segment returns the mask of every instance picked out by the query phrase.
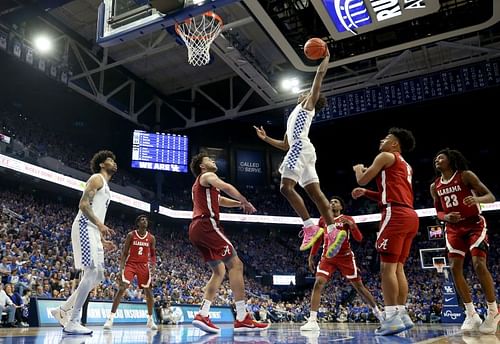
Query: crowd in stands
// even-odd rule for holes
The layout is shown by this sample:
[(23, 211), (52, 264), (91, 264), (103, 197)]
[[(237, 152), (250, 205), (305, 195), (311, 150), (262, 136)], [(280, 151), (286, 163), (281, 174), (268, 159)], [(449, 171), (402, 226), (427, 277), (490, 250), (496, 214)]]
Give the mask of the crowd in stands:
[[(26, 326), (26, 305), (31, 297), (52, 298), (66, 298), (76, 287), (78, 273), (74, 270), (70, 238), (71, 226), (77, 210), (77, 200), (58, 201), (9, 188), (2, 184), (0, 190), (0, 275), (3, 289), (15, 305), (3, 300), (0, 291), (0, 306), (4, 309), (13, 309), (5, 321), (12, 326)], [(299, 241), (294, 231), (275, 231), (271, 229), (265, 234), (254, 232), (249, 227), (229, 234), (246, 266), (246, 288), (249, 299), (247, 306), (258, 319), (274, 321), (303, 321), (309, 312), (310, 286), (302, 287), (289, 286), (280, 291), (263, 283), (259, 276), (277, 273), (293, 273), (307, 277), (306, 254), (298, 251)], [(170, 304), (199, 304), (202, 300), (204, 286), (210, 276), (208, 266), (202, 262), (186, 237), (188, 222), (173, 229), (172, 224), (163, 223), (155, 227), (159, 255), (158, 264), (155, 270), (153, 287), (157, 308), (163, 309), (164, 322), (175, 322), (175, 318), (168, 311)], [(442, 304), (442, 277), (433, 270), (421, 270), (417, 249), (430, 246), (423, 234), (416, 241), (406, 267), (410, 289), (409, 310), (415, 321), (425, 322), (438, 321)], [(363, 322), (375, 320), (366, 306), (341, 276), (337, 274), (323, 293), (320, 316), (323, 321), (346, 321)], [(377, 301), (381, 304), (380, 281), (378, 275), (373, 233), (365, 233), (365, 240), (360, 244), (353, 245), (365, 285), (374, 295)], [(105, 280), (91, 294), (91, 299), (110, 300), (118, 288), (120, 250), (107, 254)], [(111, 211), (106, 223), (116, 230), (115, 243), (120, 249), (127, 232), (132, 229), (134, 215), (115, 214)], [(498, 281), (500, 276), (500, 236), (493, 231), (490, 238), (491, 246), (489, 261), (494, 280)], [(484, 311), (484, 299), (477, 280), (469, 270), (468, 280), (473, 289), (474, 302), (480, 311)], [(231, 292), (227, 280), (221, 287), (214, 304), (225, 305), (233, 303)], [(143, 302), (144, 298), (143, 292), (132, 283), (125, 296), (127, 300)], [(498, 228), (499, 222), (490, 221), (491, 228)]]

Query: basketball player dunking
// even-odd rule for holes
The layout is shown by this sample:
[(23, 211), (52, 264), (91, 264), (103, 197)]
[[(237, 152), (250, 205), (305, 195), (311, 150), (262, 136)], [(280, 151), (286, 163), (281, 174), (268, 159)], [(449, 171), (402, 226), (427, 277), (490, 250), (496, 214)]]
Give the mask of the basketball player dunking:
[[(496, 200), (492, 193), (468, 167), (467, 160), (458, 150), (443, 149), (435, 156), (434, 165), (440, 176), (436, 178), (430, 188), (439, 220), (446, 221), (445, 233), (452, 274), (458, 292), (466, 308), (466, 318), (461, 328), (464, 331), (479, 331), (484, 334), (495, 334), (500, 320), (500, 316), (496, 299), (494, 281), (487, 267), (487, 251), (489, 246), (488, 239), (486, 221), (480, 214), (479, 203), (491, 203)], [(483, 323), (474, 307), (468, 285), (463, 272), (464, 258), (469, 252), (472, 257), (473, 266), (485, 295), (488, 306), (488, 313)]]
[(113, 324), (113, 320), (124, 293), (129, 286), (134, 277), (137, 276), (139, 288), (143, 288), (146, 296), (148, 313), (147, 327), (152, 330), (157, 330), (157, 326), (154, 322), (153, 317), (154, 296), (151, 287), (151, 277), (152, 273), (151, 268), (156, 265), (156, 241), (154, 236), (147, 230), (149, 223), (147, 215), (139, 215), (135, 221), (137, 229), (128, 233), (122, 253), (120, 264), (120, 272), (121, 280), (120, 287), (114, 298), (110, 315), (104, 325), (105, 330), (111, 329)]
[(116, 248), (112, 242), (105, 240), (107, 236), (115, 233), (103, 223), (110, 200), (110, 190), (108, 182), (117, 170), (115, 155), (109, 151), (100, 151), (93, 156), (90, 164), (93, 174), (88, 180), (79, 204), (79, 211), (73, 223), (71, 232), (73, 253), (74, 253), (75, 269), (83, 269), (83, 276), (75, 292), (59, 307), (52, 310), (52, 314), (64, 328), (63, 331), (70, 334), (77, 334), (88, 335), (93, 331), (80, 324), (80, 312), (90, 291), (96, 287), (104, 278), (104, 246), (108, 252)]
[(404, 265), (409, 255), (412, 242), (417, 233), (419, 221), (418, 216), (413, 208), (412, 169), (402, 156), (402, 152), (411, 152), (416, 144), (412, 133), (406, 129), (396, 128), (391, 128), (387, 136), (380, 141), (379, 148), (380, 152), (368, 168), (361, 164), (353, 166), (358, 185), (365, 185), (375, 178), (377, 183), (378, 192), (369, 191), (363, 188), (355, 188), (352, 193), (353, 198), (364, 196), (377, 200), (382, 214), (379, 232), (377, 234), (376, 248), (380, 256), (381, 276), (381, 283), (385, 307), (384, 317), (379, 328), (375, 330), (375, 335), (389, 335), (398, 333), (413, 327), (414, 325), (406, 310), (406, 304), (408, 293), (408, 285), (404, 270)]
[(280, 167), (281, 179), (280, 191), (303, 221), (303, 240), (299, 250), (303, 251), (312, 247), (314, 243), (323, 233), (324, 229), (318, 226), (313, 222), (301, 196), (295, 189), (297, 183), (303, 187), (325, 220), (328, 240), (329, 245), (326, 250), (327, 257), (332, 257), (336, 255), (347, 235), (344, 230), (338, 231), (335, 227), (333, 217), (328, 200), (320, 189), (319, 179), (315, 168), (316, 160), (316, 154), (315, 149), (309, 138), (309, 130), (314, 116), (322, 109), (326, 102), (326, 98), (320, 94), (322, 81), (327, 72), (330, 55), (326, 48), (326, 55), (317, 70), (316, 75), (310, 90), (299, 95), (297, 105), (290, 115), (287, 121), (287, 130), (282, 141), (268, 137), (263, 127), (254, 127), (258, 137), (265, 142), (287, 153)]

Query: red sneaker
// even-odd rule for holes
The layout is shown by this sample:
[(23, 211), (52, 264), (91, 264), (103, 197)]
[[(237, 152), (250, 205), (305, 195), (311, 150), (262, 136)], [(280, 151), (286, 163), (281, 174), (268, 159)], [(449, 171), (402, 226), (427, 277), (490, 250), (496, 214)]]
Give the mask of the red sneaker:
[(220, 333), (220, 328), (213, 324), (209, 318), (209, 316), (205, 317), (204, 317), (198, 313), (195, 317), (192, 323), (193, 326), (202, 330), (208, 333), (216, 333), (216, 334)]
[(260, 331), (267, 330), (271, 324), (267, 323), (261, 323), (254, 320), (252, 318), (249, 313), (247, 313), (243, 321), (241, 321), (235, 320), (234, 325), (234, 330), (235, 332), (256, 331)]

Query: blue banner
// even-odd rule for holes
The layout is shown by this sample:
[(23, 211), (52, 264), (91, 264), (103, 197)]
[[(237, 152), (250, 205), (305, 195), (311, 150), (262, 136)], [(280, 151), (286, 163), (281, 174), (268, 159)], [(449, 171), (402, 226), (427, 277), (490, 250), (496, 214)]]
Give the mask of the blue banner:
[(262, 185), (265, 181), (265, 167), (264, 152), (260, 151), (236, 150), (236, 177), (238, 185)]
[(459, 305), (458, 298), (454, 284), (450, 281), (446, 281), (443, 285), (443, 305), (441, 317), (441, 323), (461, 323), (465, 320), (465, 316), (463, 310)]
[[(174, 318), (179, 319), (178, 324), (190, 324), (199, 310), (199, 306), (181, 305), (177, 305), (175, 306), (171, 306), (172, 313)], [(209, 313), (210, 319), (213, 323), (234, 323), (234, 316), (231, 307), (216, 307), (212, 306)]]
[[(145, 324), (147, 321), (147, 306), (145, 302), (135, 303), (123, 302), (120, 305), (115, 316), (114, 321), (115, 324)], [(31, 303), (36, 300), (39, 326), (58, 326), (59, 324), (49, 311), (60, 306), (65, 300), (37, 299), (32, 299)], [(111, 301), (90, 301), (88, 306), (87, 315), (87, 325), (103, 325), (109, 315), (111, 309), (112, 303)], [(153, 311), (153, 317), (156, 322), (156, 315)]]

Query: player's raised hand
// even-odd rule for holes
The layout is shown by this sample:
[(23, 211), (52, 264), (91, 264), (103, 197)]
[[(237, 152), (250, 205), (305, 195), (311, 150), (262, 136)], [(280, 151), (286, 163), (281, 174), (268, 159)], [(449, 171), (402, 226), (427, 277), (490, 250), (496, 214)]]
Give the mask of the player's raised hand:
[(256, 209), (250, 202), (246, 201), (245, 202), (241, 202), (241, 207), (246, 214), (252, 214), (256, 212)]
[(353, 199), (357, 199), (365, 195), (366, 191), (366, 189), (365, 188), (357, 187), (352, 190), (351, 195)]
[(256, 131), (257, 136), (262, 140), (265, 140), (266, 136), (267, 138), (267, 133), (261, 125), (259, 129), (257, 126), (253, 126), (253, 127)]
[(444, 218), (445, 221), (452, 223), (456, 223), (462, 220), (463, 219), (460, 213), (461, 212), (451, 212), (447, 214), (446, 214)]
[(363, 173), (368, 169), (363, 165), (365, 164), (358, 164), (353, 166), (353, 170), (354, 172), (358, 172), (358, 171), (362, 173)]

